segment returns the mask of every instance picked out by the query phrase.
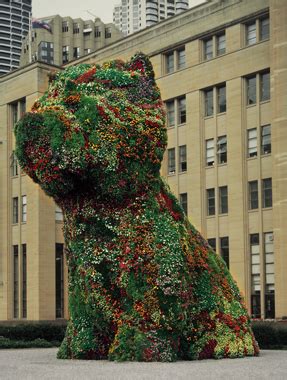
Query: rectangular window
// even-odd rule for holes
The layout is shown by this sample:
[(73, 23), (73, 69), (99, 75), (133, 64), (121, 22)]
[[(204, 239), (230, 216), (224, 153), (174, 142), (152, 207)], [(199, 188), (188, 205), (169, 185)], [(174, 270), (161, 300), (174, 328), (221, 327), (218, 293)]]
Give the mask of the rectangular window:
[(246, 45), (248, 46), (256, 43), (256, 23), (255, 21), (251, 23), (246, 25)]
[(214, 251), (215, 253), (216, 251), (216, 238), (211, 238), (207, 239), (207, 241), (209, 245)]
[(12, 125), (14, 126), (18, 120), (18, 103), (15, 103), (11, 105), (12, 121)]
[(251, 313), (253, 318), (259, 318), (261, 315), (260, 289), (260, 253), (259, 234), (250, 234), (250, 243), (251, 265)]
[(167, 122), (167, 127), (173, 127), (175, 124), (175, 109), (174, 100), (171, 100), (166, 102), (166, 108), (167, 112), (166, 116)]
[(75, 59), (80, 57), (80, 47), (74, 47), (73, 54), (73, 58), (75, 58)]
[(262, 206), (263, 208), (272, 207), (272, 178), (267, 178), (262, 180)]
[(225, 34), (223, 34), (218, 36), (217, 35), (216, 41), (217, 47), (216, 45), (217, 50), (217, 54), (218, 56), (224, 54), (225, 54), (226, 48), (226, 39)]
[(204, 92), (205, 102), (205, 116), (212, 116), (213, 114), (213, 89), (209, 89), (211, 90), (207, 90)]
[(61, 208), (57, 205), (56, 204), (55, 211), (55, 220), (58, 221), (63, 221), (63, 213)]
[(62, 24), (62, 32), (68, 32), (69, 28), (68, 27), (68, 22), (67, 21), (63, 21)]
[(215, 159), (214, 148), (214, 139), (209, 139), (207, 140), (206, 141), (206, 165), (209, 166), (213, 166), (214, 164)]
[(248, 151), (247, 153), (248, 157), (252, 157), (257, 156), (257, 130), (258, 129), (255, 128), (247, 130), (248, 147)]
[(185, 68), (186, 62), (185, 48), (183, 48), (177, 51), (177, 61), (178, 59), (177, 65), (177, 69), (179, 70)]
[(220, 113), (226, 112), (226, 86), (222, 86), (217, 88), (217, 112)]
[(229, 268), (229, 238), (227, 237), (221, 237), (220, 240), (220, 254), (222, 258), (225, 262), (227, 267)]
[(111, 27), (106, 27), (105, 30), (105, 38), (111, 38), (112, 36)]
[(228, 163), (227, 162), (227, 137), (225, 136), (219, 136), (217, 140), (217, 156), (218, 164)]
[(266, 125), (261, 127), (261, 154), (270, 154), (271, 152), (271, 125)]
[(185, 172), (187, 169), (187, 158), (186, 145), (182, 145), (184, 146), (179, 146), (179, 172)]
[(56, 274), (55, 279), (56, 281), (55, 285), (56, 293), (56, 318), (63, 318), (64, 316), (64, 259), (63, 244), (57, 243), (56, 243), (56, 250), (55, 267)]
[(78, 34), (80, 31), (80, 27), (79, 23), (74, 23), (73, 26), (73, 34)]
[(175, 168), (176, 170), (175, 163), (175, 148), (170, 148), (172, 149), (168, 149), (168, 174), (175, 174)]
[(63, 64), (67, 63), (69, 60), (69, 46), (63, 46), (62, 49), (62, 56)]
[(207, 214), (208, 216), (215, 215), (215, 189), (213, 188), (206, 190), (207, 196)]
[(95, 37), (97, 38), (101, 37), (101, 28), (99, 26), (95, 26)]
[(249, 210), (258, 209), (259, 202), (258, 201), (258, 181), (251, 181), (248, 183), (249, 189)]
[(14, 176), (18, 176), (18, 164), (16, 156), (14, 151), (13, 150), (11, 157), (11, 166), (10, 164), (11, 170), (11, 175)]
[(257, 104), (256, 103), (256, 76), (253, 76), (246, 79), (247, 89), (247, 105)]
[(174, 53), (172, 52), (165, 55), (165, 62), (166, 70), (165, 70), (167, 74), (174, 72)]
[(188, 206), (187, 193), (184, 193), (180, 194), (180, 204), (184, 211), (187, 216), (188, 212)]
[(27, 249), (26, 244), (22, 244), (22, 318), (27, 318)]
[(22, 196), (21, 218), (21, 222), (27, 222), (27, 196), (25, 195)]
[(17, 224), (19, 221), (19, 204), (18, 197), (13, 197), (12, 200), (12, 222), (13, 224)]
[(269, 18), (265, 18), (265, 19), (260, 20), (260, 40), (270, 39), (269, 38), (270, 31), (269, 24)]
[(228, 213), (228, 187), (226, 186), (221, 186), (223, 187), (219, 187), (219, 212), (220, 214), (224, 214)]
[(19, 258), (18, 245), (13, 245), (13, 317), (15, 318), (19, 318)]
[(178, 99), (178, 124), (182, 124), (186, 123), (186, 98), (184, 97)]
[(275, 318), (275, 304), (274, 300), (275, 296), (275, 287), (274, 264), (274, 255), (273, 236), (273, 232), (264, 233), (264, 242), (265, 264), (265, 318)]
[(270, 72), (268, 72), (266, 73), (260, 74), (260, 99), (261, 101), (265, 101), (270, 100)]
[(210, 39), (203, 41), (204, 53), (204, 59), (207, 60), (212, 59), (213, 57), (213, 40), (211, 37)]

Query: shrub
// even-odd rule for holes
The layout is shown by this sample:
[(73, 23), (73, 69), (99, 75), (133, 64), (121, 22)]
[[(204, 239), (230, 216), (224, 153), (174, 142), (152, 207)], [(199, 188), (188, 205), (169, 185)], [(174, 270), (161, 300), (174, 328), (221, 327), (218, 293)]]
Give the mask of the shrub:
[(252, 328), (256, 339), (261, 349), (272, 349), (287, 348), (287, 323), (276, 322), (258, 321), (254, 321), (252, 324)]
[(45, 323), (26, 323), (28, 324), (6, 325), (0, 325), (0, 336), (14, 341), (26, 341), (30, 342), (39, 339), (44, 340), (48, 342), (56, 341), (58, 342), (63, 340), (65, 334), (66, 326), (65, 324), (60, 325)]
[(60, 345), (60, 342), (52, 341), (54, 342), (49, 342), (43, 339), (38, 338), (32, 341), (17, 340), (13, 340), (3, 337), (0, 336), (0, 349), (4, 349), (27, 348), (47, 348), (56, 347)]

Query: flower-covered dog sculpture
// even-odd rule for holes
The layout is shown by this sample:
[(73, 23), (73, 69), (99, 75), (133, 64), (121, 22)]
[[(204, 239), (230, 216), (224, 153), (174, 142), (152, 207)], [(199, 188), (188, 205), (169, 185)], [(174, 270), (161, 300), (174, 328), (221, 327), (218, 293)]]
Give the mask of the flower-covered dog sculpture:
[(16, 126), (17, 155), (22, 168), (63, 209), (66, 250), (69, 272), (69, 320), (66, 335), (58, 354), (59, 358), (161, 361), (172, 361), (178, 359), (194, 359), (236, 357), (258, 354), (258, 347), (250, 328), (249, 319), (238, 289), (222, 259), (216, 255), (186, 218), (178, 202), (161, 179), (159, 172), (167, 141), (163, 106), (150, 61), (145, 55), (138, 53), (128, 62), (114, 61), (99, 65), (80, 64), (58, 73), (52, 80), (48, 90)]

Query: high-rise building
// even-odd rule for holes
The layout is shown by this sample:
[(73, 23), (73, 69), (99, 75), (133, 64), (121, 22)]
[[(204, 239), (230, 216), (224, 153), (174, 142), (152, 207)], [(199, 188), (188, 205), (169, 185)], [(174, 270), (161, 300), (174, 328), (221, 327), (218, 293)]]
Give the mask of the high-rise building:
[[(165, 19), (188, 9), (189, 5), (189, 0), (122, 0), (121, 4), (114, 6), (113, 21), (117, 28), (122, 31), (124, 35), (128, 35), (146, 27), (151, 26)], [(194, 5), (204, 1), (197, 0), (193, 0)]]
[(32, 0), (0, 0), (0, 75), (7, 73), (19, 67), (22, 43), (22, 39), (28, 34), (30, 18), (32, 7)]
[[(287, 158), (286, 154), (287, 138), (287, 73), (286, 69), (287, 55), (287, 0), (213, 0), (111, 44), (77, 60), (76, 63), (101, 63), (118, 58), (128, 60), (136, 51), (142, 51), (150, 56), (155, 72), (155, 77), (166, 106), (168, 145), (162, 167), (162, 173), (187, 213), (193, 225), (200, 231), (217, 253), (223, 257), (245, 298), (250, 314), (258, 318), (282, 318), (287, 316), (287, 235), (286, 231), (287, 209)], [(24, 319), (35, 320), (52, 320), (67, 316), (67, 274), (63, 254), (62, 214), (51, 199), (19, 169), (14, 153), (15, 146), (13, 126), (17, 120), (47, 88), (50, 73), (61, 68), (41, 62), (35, 62), (0, 78), (0, 320)]]
[(73, 19), (69, 17), (63, 17), (56, 15), (37, 20), (33, 20), (31, 36), (28, 34), (23, 42), (21, 58), (20, 62), (21, 66), (33, 61), (37, 60), (51, 64), (61, 65), (81, 57), (107, 45), (123, 37), (123, 34), (112, 23), (104, 24), (99, 17), (94, 20)]

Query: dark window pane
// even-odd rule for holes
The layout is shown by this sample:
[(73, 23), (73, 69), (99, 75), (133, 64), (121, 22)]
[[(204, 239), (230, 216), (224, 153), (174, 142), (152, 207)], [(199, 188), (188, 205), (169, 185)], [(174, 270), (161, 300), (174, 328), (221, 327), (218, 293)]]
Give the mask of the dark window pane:
[(204, 46), (204, 58), (205, 60), (209, 60), (209, 59), (213, 58), (213, 39), (211, 38), (207, 40), (206, 40), (203, 42)]
[(261, 101), (265, 101), (270, 99), (270, 73), (265, 73), (260, 75), (260, 99)]
[(175, 148), (170, 148), (172, 149), (168, 149), (168, 174), (175, 174)]
[(268, 39), (269, 37), (269, 32), (270, 34), (269, 27), (269, 18), (265, 18), (267, 19), (262, 19), (260, 22), (260, 40)]
[(223, 237), (221, 238), (220, 239), (220, 253), (222, 258), (225, 262), (228, 268), (229, 268), (229, 238), (227, 237)]
[(226, 112), (226, 86), (222, 86), (217, 89), (218, 93), (218, 111), (219, 113)]
[(272, 178), (266, 178), (268, 179), (263, 179), (262, 184), (262, 199), (263, 203), (262, 207), (264, 208), (268, 207), (272, 207)]
[(249, 209), (257, 209), (258, 207), (258, 181), (250, 181), (249, 184)]
[(261, 154), (270, 154), (271, 152), (271, 126), (269, 125), (265, 125), (267, 126), (262, 126), (261, 131)]
[(56, 260), (55, 265), (56, 277), (56, 281), (55, 285), (56, 289), (56, 318), (63, 318), (64, 316), (64, 261), (63, 244), (57, 243), (56, 244)]
[(186, 149), (186, 145), (182, 145), (184, 146), (179, 146), (179, 172), (183, 172), (187, 170), (187, 158)]
[(210, 247), (215, 251), (216, 251), (216, 238), (211, 238), (207, 240)]
[(205, 94), (205, 116), (209, 116), (213, 115), (213, 89), (205, 91), (204, 96)]
[(251, 105), (256, 103), (256, 76), (248, 78), (247, 79), (247, 105)]
[(224, 187), (219, 187), (219, 213), (221, 214), (228, 213), (228, 187), (226, 186), (222, 186)]
[(217, 147), (217, 154), (218, 162), (219, 164), (226, 163), (227, 161), (227, 140), (226, 136), (220, 136), (219, 138), (218, 136)]
[(207, 215), (215, 215), (215, 190), (213, 187), (212, 189), (208, 189), (206, 190), (207, 194)]
[(183, 209), (186, 215), (188, 214), (188, 208), (187, 193), (183, 193), (181, 194), (180, 195), (180, 202), (181, 206)]

